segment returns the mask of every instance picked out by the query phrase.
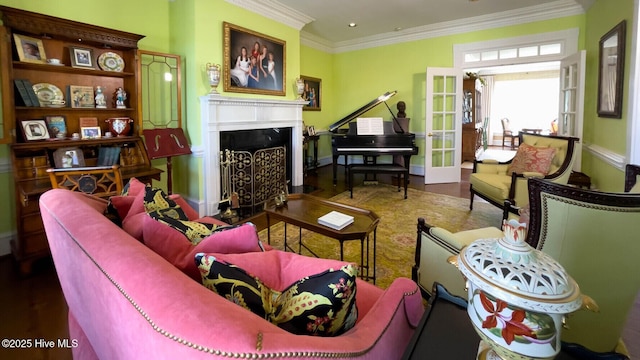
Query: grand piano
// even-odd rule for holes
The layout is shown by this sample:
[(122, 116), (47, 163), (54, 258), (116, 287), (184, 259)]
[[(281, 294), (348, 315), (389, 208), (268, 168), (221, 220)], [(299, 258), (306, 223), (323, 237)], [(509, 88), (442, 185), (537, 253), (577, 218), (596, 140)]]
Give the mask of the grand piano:
[[(381, 95), (360, 108), (329, 126), (329, 131), (333, 132), (332, 139), (333, 167), (333, 184), (337, 185), (337, 165), (340, 155), (345, 155), (345, 165), (348, 165), (349, 155), (358, 155), (363, 156), (363, 163), (376, 163), (377, 156), (384, 155), (402, 156), (404, 166), (408, 169), (410, 162), (410, 156), (418, 154), (418, 148), (415, 144), (415, 134), (408, 133), (408, 129), (404, 129), (385, 101), (397, 94), (397, 90)], [(358, 135), (356, 123), (351, 121), (380, 104), (384, 103), (391, 113), (393, 120), (384, 122), (384, 135)], [(349, 125), (348, 129), (340, 129), (345, 124)]]

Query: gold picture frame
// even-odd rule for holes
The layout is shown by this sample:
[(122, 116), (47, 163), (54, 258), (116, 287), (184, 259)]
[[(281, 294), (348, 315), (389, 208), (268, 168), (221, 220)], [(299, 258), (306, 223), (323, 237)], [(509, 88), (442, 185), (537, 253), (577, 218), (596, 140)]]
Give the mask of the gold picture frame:
[(612, 118), (621, 118), (622, 114), (622, 107), (624, 72), (625, 47), (626, 39), (626, 21), (623, 20), (601, 38), (599, 42), (599, 72), (598, 91), (597, 108), (598, 116)]
[(309, 103), (303, 106), (303, 110), (310, 111), (321, 111), (321, 102), (322, 94), (321, 79), (307, 76), (300, 76), (304, 83), (304, 91), (301, 97)]
[(81, 138), (84, 139), (97, 139), (101, 138), (102, 134), (101, 133), (101, 129), (98, 125), (94, 127), (81, 127)]
[(40, 39), (18, 34), (13, 34), (15, 44), (18, 55), (20, 61), (24, 62), (39, 63), (46, 63), (46, 56), (43, 41)]
[(95, 108), (94, 97), (94, 92), (93, 87), (89, 86), (82, 86), (70, 85), (69, 90), (68, 99), (70, 100), (72, 108)]
[[(224, 21), (223, 25), (224, 49), (223, 72), (223, 88), (225, 92), (233, 92), (272, 95), (286, 96), (286, 42)], [(255, 64), (251, 65), (251, 58), (256, 56), (258, 54)], [(256, 46), (260, 49), (257, 52), (253, 50)]]

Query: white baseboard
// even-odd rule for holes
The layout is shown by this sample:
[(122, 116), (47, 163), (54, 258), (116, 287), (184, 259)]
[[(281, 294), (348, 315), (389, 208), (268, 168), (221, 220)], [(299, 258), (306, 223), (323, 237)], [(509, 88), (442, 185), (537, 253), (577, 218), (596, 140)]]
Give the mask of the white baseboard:
[(14, 232), (7, 232), (0, 234), (0, 256), (2, 256), (7, 255), (11, 253), (10, 241), (15, 237), (16, 233)]

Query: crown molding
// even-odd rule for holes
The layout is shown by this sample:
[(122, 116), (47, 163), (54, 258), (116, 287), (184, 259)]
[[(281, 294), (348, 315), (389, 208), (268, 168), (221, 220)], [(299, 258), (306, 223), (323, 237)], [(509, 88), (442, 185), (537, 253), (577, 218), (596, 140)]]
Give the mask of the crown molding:
[(573, 0), (559, 0), (554, 2), (513, 10), (451, 21), (405, 29), (401, 31), (386, 33), (342, 42), (330, 43), (303, 31), (301, 33), (301, 44), (331, 53), (339, 53), (401, 43), (464, 33), (532, 22), (552, 19), (569, 16), (584, 14), (585, 10), (581, 5), (577, 5)]
[(305, 14), (293, 9), (273, 0), (224, 0), (227, 2), (244, 9), (264, 16), (296, 29), (297, 30), (301, 30), (306, 24), (315, 20), (315, 19)]

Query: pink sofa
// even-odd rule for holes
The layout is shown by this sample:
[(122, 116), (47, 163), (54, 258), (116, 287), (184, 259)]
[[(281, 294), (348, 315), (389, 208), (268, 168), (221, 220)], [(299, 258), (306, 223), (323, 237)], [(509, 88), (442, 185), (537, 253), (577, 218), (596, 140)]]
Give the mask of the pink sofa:
[[(356, 300), (359, 312), (356, 326), (338, 337), (320, 337), (291, 334), (214, 293), (189, 277), (105, 217), (106, 201), (75, 192), (54, 188), (40, 198), (41, 212), (55, 265), (69, 309), (69, 336), (79, 344), (73, 350), (74, 359), (138, 359), (295, 358), (328, 358), (389, 359), (400, 358), (424, 311), (417, 284), (406, 278), (397, 279), (386, 291), (358, 279)], [(304, 271), (319, 271), (313, 265), (298, 269), (304, 277)], [(315, 259), (308, 264), (316, 264), (322, 260)]]

